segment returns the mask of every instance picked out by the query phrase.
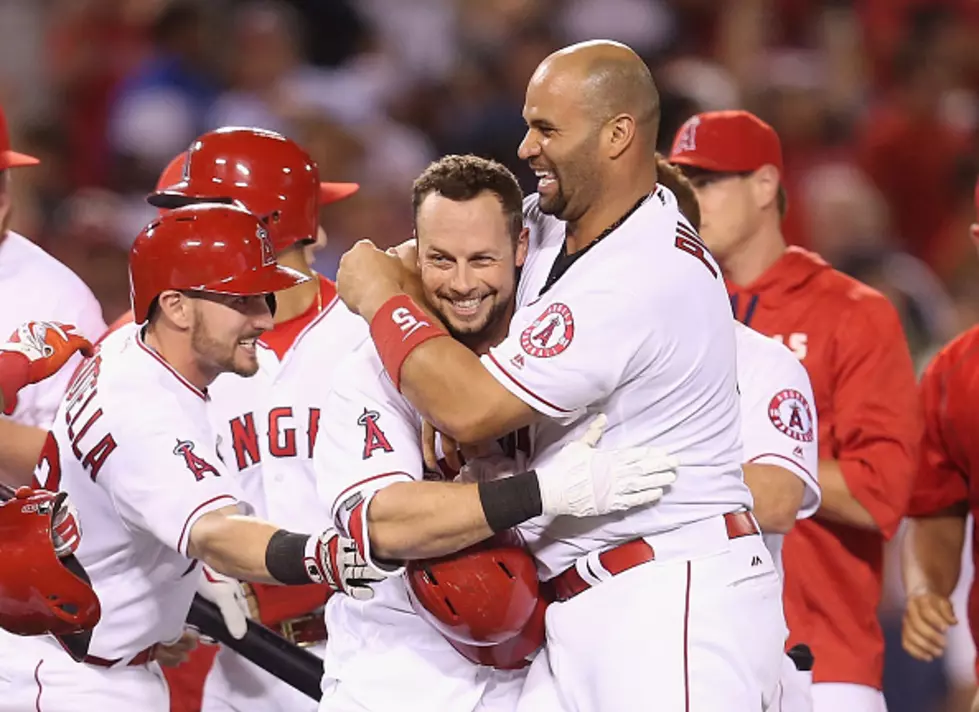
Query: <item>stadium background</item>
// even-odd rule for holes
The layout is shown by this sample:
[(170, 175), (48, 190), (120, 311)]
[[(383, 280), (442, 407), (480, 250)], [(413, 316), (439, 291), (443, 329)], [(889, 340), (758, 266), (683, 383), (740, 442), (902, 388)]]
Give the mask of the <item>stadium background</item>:
[[(534, 178), (514, 155), (524, 129), (520, 113), (527, 78), (544, 55), (568, 42), (601, 37), (626, 41), (649, 61), (663, 96), (662, 150), (667, 150), (675, 129), (694, 111), (744, 107), (767, 119), (782, 137), (790, 207), (784, 230), (791, 241), (816, 250), (837, 267), (884, 291), (899, 309), (919, 368), (937, 347), (979, 320), (979, 261), (967, 235), (975, 210), (973, 191), (979, 166), (979, 0), (302, 0), (257, 2), (164, 0), (0, 0), (0, 101), (9, 116), (15, 148), (42, 158), (42, 166), (16, 173), (12, 228), (34, 239), (79, 274), (99, 297), (108, 323), (128, 308), (127, 247), (152, 213), (143, 200), (163, 166), (197, 134), (223, 124), (275, 128), (300, 141), (318, 160), (324, 179), (361, 182), (357, 196), (323, 210), (329, 244), (316, 255), (318, 269), (332, 277), (339, 255), (362, 235), (392, 245), (410, 234), (409, 182), (432, 159), (446, 152), (472, 152), (502, 160), (531, 191)], [(888, 595), (880, 614), (889, 633), (885, 688), (891, 712), (957, 711), (972, 694), (974, 651), (963, 623), (948, 659), (927, 665), (909, 660), (898, 642), (902, 591), (892, 550)]]

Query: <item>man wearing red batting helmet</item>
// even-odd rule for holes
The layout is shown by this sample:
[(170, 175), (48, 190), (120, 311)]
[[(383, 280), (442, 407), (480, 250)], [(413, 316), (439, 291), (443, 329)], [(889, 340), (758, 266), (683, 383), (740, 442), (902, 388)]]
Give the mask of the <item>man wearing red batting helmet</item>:
[[(799, 521), (786, 537), (783, 550), (785, 614), (790, 631), (789, 646), (806, 642), (814, 653), (812, 698), (815, 712), (844, 709), (865, 712), (882, 711), (883, 638), (875, 614), (880, 599), (884, 541), (896, 532), (910, 494), (920, 431), (912, 364), (896, 310), (881, 294), (831, 268), (815, 254), (786, 245), (779, 226), (787, 204), (781, 185), (782, 159), (779, 138), (770, 126), (744, 110), (698, 114), (685, 123), (675, 138), (669, 161), (683, 169), (695, 188), (701, 212), (701, 235), (722, 268), (736, 319), (784, 343), (806, 367), (811, 380), (818, 420), (820, 507), (812, 518)], [(758, 486), (746, 471), (753, 492), (801, 491), (799, 480), (787, 472)]]
[[(256, 340), (257, 373), (247, 380), (230, 373), (217, 379), (211, 388), (211, 419), (219, 441), (218, 450), (260, 516), (310, 535), (321, 530), (329, 515), (317, 499), (312, 463), (319, 436), (323, 400), (337, 360), (367, 335), (361, 323), (337, 305), (334, 283), (311, 270), (303, 250), (317, 238), (319, 207), (354, 194), (357, 184), (320, 182), (319, 167), (297, 143), (275, 132), (249, 128), (224, 128), (202, 135), (190, 145), (179, 178), (148, 197), (150, 203), (163, 209), (199, 202), (237, 202), (259, 217), (266, 227), (277, 261), (309, 277), (305, 283), (276, 292), (275, 325)], [(291, 641), (322, 657), (326, 634), (322, 610), (331, 589), (324, 584), (291, 588), (245, 584), (243, 592), (236, 582), (207, 571), (200, 593), (221, 603), (231, 634), (244, 635), (246, 614), (254, 617)], [(315, 710), (317, 703), (228, 649), (221, 649), (205, 684), (202, 707), (205, 712)], [(358, 581), (357, 596), (370, 596), (369, 581)]]
[(0, 700), (0, 710), (42, 709), (53, 712), (83, 709), (169, 711), (169, 696), (155, 658), (180, 636), (200, 575), (199, 561), (236, 578), (293, 585), (339, 580), (326, 538), (293, 533), (252, 517), (236, 482), (216, 453), (216, 437), (207, 417), (208, 388), (220, 373), (254, 374), (257, 369), (256, 338), (272, 326), (272, 293), (307, 282), (307, 277), (277, 264), (268, 231), (257, 217), (235, 205), (198, 205), (172, 210), (147, 226), (136, 239), (130, 253), (130, 276), (135, 324), (122, 327), (102, 341), (98, 351), (73, 378), (46, 441), (35, 473), (36, 487), (70, 494), (86, 532), (75, 551), (101, 604), (101, 619), (87, 638), (41, 636), (21, 639), (0, 651), (0, 666), (8, 683)]

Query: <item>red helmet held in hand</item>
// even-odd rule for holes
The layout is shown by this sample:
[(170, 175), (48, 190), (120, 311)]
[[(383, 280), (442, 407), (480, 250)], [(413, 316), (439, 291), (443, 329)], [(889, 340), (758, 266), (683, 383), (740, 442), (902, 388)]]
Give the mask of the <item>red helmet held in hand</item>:
[(72, 554), (60, 558), (56, 555), (52, 534), (53, 518), (67, 495), (24, 487), (18, 490), (15, 497), (0, 505), (0, 627), (10, 632), (21, 635), (38, 635), (49, 633), (65, 636), (90, 631), (100, 620), (101, 610), (99, 600), (84, 569)]
[(416, 611), (447, 638), (462, 644), (476, 646), (490, 646), (509, 640), (521, 632), (533, 615), (539, 599), (539, 586), (535, 562), (510, 533), (504, 533), (455, 554), (438, 558), (409, 562), (407, 569), (410, 596)]

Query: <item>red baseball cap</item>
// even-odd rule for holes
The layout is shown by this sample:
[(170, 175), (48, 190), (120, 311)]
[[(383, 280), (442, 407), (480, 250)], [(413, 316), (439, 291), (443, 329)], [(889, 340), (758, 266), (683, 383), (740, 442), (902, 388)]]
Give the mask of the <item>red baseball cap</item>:
[(31, 156), (10, 150), (10, 142), (7, 122), (2, 107), (0, 107), (0, 171), (15, 167), (35, 165), (39, 163), (39, 160)]
[(773, 165), (782, 173), (783, 169), (782, 152), (779, 137), (771, 126), (749, 112), (741, 110), (729, 110), (702, 113), (691, 117), (678, 131), (673, 143), (669, 161), (674, 164), (694, 167), (709, 171), (729, 173), (753, 171), (765, 165)]

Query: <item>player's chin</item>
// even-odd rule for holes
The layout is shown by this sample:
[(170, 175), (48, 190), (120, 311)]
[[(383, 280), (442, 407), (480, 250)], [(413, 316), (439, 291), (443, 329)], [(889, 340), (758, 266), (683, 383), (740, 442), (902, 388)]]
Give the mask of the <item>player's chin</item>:
[(253, 376), (258, 370), (259, 366), (256, 354), (247, 352), (244, 348), (238, 347), (229, 370), (234, 373), (240, 376), (247, 377)]

